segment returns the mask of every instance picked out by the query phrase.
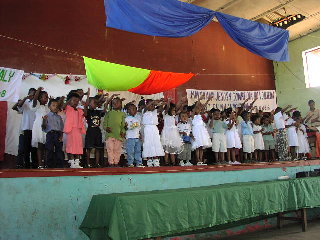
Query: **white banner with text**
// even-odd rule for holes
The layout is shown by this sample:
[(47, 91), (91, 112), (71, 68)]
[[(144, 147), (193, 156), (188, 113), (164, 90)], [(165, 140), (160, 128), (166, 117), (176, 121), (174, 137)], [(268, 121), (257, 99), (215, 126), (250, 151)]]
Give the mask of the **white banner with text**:
[(231, 107), (234, 109), (240, 106), (244, 101), (248, 99), (248, 100), (245, 106), (247, 107), (249, 105), (256, 99), (254, 106), (257, 106), (258, 110), (263, 110), (261, 111), (269, 112), (273, 110), (277, 107), (276, 98), (276, 90), (243, 91), (230, 91), (210, 90), (206, 90), (186, 89), (188, 101), (188, 105), (192, 105), (197, 102), (200, 97), (204, 95), (204, 102), (212, 96), (212, 100), (208, 104), (207, 109), (216, 108), (222, 110)]

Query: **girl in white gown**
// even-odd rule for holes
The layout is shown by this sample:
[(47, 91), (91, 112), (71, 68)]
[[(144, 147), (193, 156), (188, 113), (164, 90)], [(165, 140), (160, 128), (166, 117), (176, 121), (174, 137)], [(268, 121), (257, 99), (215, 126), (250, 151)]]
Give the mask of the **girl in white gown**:
[(240, 162), (236, 161), (236, 149), (240, 149), (243, 147), (242, 146), (239, 134), (237, 127), (237, 120), (235, 112), (230, 112), (232, 113), (227, 113), (227, 118), (225, 121), (228, 125), (228, 130), (226, 131), (227, 147), (227, 156), (229, 163), (236, 164), (241, 164)]
[(167, 106), (167, 107), (164, 113), (164, 126), (161, 135), (161, 141), (164, 148), (165, 154), (165, 162), (168, 166), (169, 162), (169, 157), (170, 155), (171, 164), (175, 165), (176, 161), (175, 154), (178, 154), (182, 152), (183, 148), (183, 142), (179, 133), (179, 131), (176, 125), (176, 119), (175, 117), (176, 113), (176, 109), (175, 105), (171, 104), (169, 99)]
[(302, 124), (302, 119), (300, 118), (296, 120), (297, 124), (297, 132), (299, 144), (298, 151), (299, 155), (299, 159), (307, 160), (306, 155), (308, 153), (310, 153), (310, 148), (309, 143), (307, 138), (307, 134), (305, 125)]
[(42, 160), (44, 159), (44, 145), (46, 141), (46, 134), (42, 129), (43, 117), (47, 115), (49, 113), (49, 109), (46, 104), (48, 103), (48, 96), (47, 92), (41, 90), (43, 89), (39, 87), (35, 94), (33, 102), (33, 111), (35, 111), (35, 120), (33, 124), (32, 133), (32, 146), (37, 148), (38, 168), (43, 168)]
[(157, 126), (158, 124), (158, 110), (155, 108), (158, 101), (154, 101), (149, 98), (146, 102), (146, 106), (145, 111), (142, 118), (143, 130), (144, 134), (143, 135), (143, 149), (142, 156), (147, 159), (147, 166), (150, 167), (154, 166), (159, 168), (160, 164), (159, 156), (165, 156), (161, 142), (160, 137), (159, 131)]
[(291, 157), (293, 160), (297, 160), (298, 151), (299, 143), (297, 132), (297, 128), (296, 120), (301, 117), (301, 115), (299, 111), (295, 111), (292, 115), (292, 118), (289, 118), (286, 123), (287, 132), (288, 142), (289, 148), (290, 146)]
[(263, 157), (263, 152), (265, 148), (264, 146), (264, 142), (262, 133), (261, 118), (257, 115), (256, 115), (252, 117), (253, 126), (252, 131), (253, 129), (254, 146), (255, 150), (254, 152), (256, 161), (262, 161)]
[(197, 165), (204, 165), (203, 160), (203, 150), (204, 148), (208, 148), (212, 146), (212, 143), (209, 134), (207, 130), (206, 125), (203, 120), (201, 114), (204, 110), (207, 104), (211, 99), (211, 98), (208, 99), (205, 105), (200, 104), (201, 97), (198, 102), (194, 105), (193, 112), (194, 116), (192, 122), (192, 131), (194, 139), (193, 139), (192, 143), (192, 147), (196, 152), (196, 159)]

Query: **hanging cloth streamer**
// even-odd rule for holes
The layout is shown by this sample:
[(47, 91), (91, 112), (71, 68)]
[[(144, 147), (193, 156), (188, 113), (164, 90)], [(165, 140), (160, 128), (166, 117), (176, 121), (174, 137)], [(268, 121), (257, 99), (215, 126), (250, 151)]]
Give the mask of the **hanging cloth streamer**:
[(210, 23), (215, 16), (226, 32), (237, 44), (262, 57), (276, 61), (288, 61), (288, 46), (289, 32), (285, 30), (260, 23), (232, 16), (176, 0), (104, 0), (106, 13), (107, 17), (106, 26), (126, 31), (153, 36), (170, 37), (176, 38), (189, 36), (199, 31)]
[(109, 91), (128, 91), (142, 95), (148, 95), (163, 92), (176, 87), (190, 80), (195, 75), (192, 73), (177, 73), (158, 71), (144, 69), (140, 68), (132, 67), (85, 57), (84, 58), (86, 73), (89, 84), (90, 84), (99, 89)]

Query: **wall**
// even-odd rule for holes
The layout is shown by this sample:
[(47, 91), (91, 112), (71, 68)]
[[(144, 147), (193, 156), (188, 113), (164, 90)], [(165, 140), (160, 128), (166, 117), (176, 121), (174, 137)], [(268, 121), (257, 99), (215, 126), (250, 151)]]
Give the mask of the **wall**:
[(317, 31), (296, 40), (289, 42), (289, 49), (290, 61), (281, 63), (279, 62), (274, 62), (274, 66), (276, 81), (276, 88), (277, 92), (278, 102), (280, 106), (284, 106), (290, 104), (299, 108), (304, 115), (308, 110), (308, 106), (307, 104), (308, 100), (313, 99), (316, 101), (318, 109), (320, 107), (320, 103), (319, 99), (320, 93), (320, 87), (314, 88), (306, 88), (305, 81), (303, 63), (302, 55), (302, 51), (313, 48), (320, 45), (320, 30)]
[[(99, 0), (75, 0), (71, 1), (59, 0), (52, 1), (32, 0), (1, 0), (0, 5), (0, 24), (1, 34), (42, 45), (44, 48), (8, 39), (0, 35), (0, 46), (6, 46), (0, 48), (0, 66), (22, 69), (28, 72), (63, 73), (84, 74), (84, 68), (81, 56), (85, 56), (127, 65), (158, 70), (178, 72), (191, 72), (200, 74), (195, 77), (188, 83), (177, 89), (180, 96), (186, 88), (210, 89), (223, 90), (252, 90), (271, 89), (275, 88), (272, 62), (260, 57), (237, 45), (223, 30), (218, 23), (214, 22), (193, 36), (182, 38), (161, 38), (131, 33), (105, 27), (105, 17), (103, 1)], [(44, 47), (48, 47), (63, 50), (72, 54), (63, 53)]]
[(132, 192), (173, 189), (215, 185), (224, 183), (275, 180), (278, 176), (287, 175), (294, 178), (296, 172), (313, 170), (319, 168), (320, 165), (306, 166), (282, 168), (273, 168), (236, 171), (177, 173), (122, 175), (94, 176), (60, 177), (16, 178), (1, 178), (0, 185), (0, 192), (5, 193), (0, 195), (0, 224), (1, 228), (0, 233), (0, 240), (31, 240), (35, 239), (40, 240), (84, 240), (88, 238), (78, 229), (83, 219), (90, 202), (92, 195), (125, 192)]

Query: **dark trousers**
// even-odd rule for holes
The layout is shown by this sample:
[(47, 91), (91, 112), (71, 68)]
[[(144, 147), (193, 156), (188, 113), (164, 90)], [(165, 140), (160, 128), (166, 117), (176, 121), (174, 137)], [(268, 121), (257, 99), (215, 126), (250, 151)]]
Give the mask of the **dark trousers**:
[[(37, 154), (37, 149), (33, 147), (32, 147), (31, 143), (32, 139), (32, 130), (24, 130), (23, 133), (23, 137), (21, 137), (22, 145), (21, 149), (19, 149), (20, 153), (20, 155), (18, 161), (22, 161), (21, 159), (23, 159), (23, 162), (21, 165), (22, 165), (26, 168), (30, 168), (30, 154), (31, 152), (32, 168), (36, 168), (38, 167)], [(20, 142), (20, 137), (19, 139), (19, 144)], [(18, 154), (19, 155), (19, 151)]]
[(47, 133), (46, 138), (46, 143), (45, 145), (47, 154), (46, 163), (46, 164), (48, 168), (63, 168), (64, 164), (63, 163), (64, 158), (64, 154), (62, 150), (63, 144), (62, 140), (61, 142), (60, 139), (61, 135), (62, 137), (62, 133), (57, 131), (51, 131)]
[(17, 167), (23, 167), (24, 165), (24, 141), (23, 143), (24, 135), (22, 134), (20, 134), (19, 137), (18, 153), (17, 160)]

